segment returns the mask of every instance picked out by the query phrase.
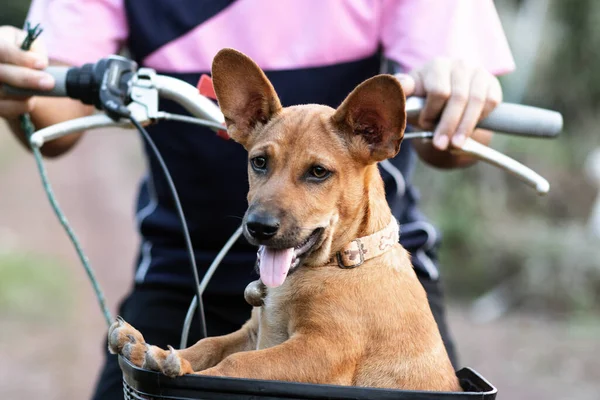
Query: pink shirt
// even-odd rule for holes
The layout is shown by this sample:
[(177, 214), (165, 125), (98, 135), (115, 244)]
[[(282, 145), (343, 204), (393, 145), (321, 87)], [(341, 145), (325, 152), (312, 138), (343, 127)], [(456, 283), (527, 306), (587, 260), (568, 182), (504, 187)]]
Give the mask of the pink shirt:
[[(208, 71), (215, 54), (223, 47), (233, 47), (249, 55), (264, 69), (276, 70), (323, 66), (355, 60), (371, 55), (381, 46), (386, 56), (398, 62), (406, 70), (415, 69), (435, 56), (446, 56), (482, 66), (495, 74), (502, 74), (512, 71), (515, 66), (492, 0), (239, 0), (190, 31), (157, 49), (143, 60), (143, 65), (165, 72), (187, 72)], [(52, 59), (78, 65), (118, 52), (128, 37), (128, 29), (123, 0), (33, 0), (28, 19), (32, 23), (41, 23), (44, 29), (43, 37)]]

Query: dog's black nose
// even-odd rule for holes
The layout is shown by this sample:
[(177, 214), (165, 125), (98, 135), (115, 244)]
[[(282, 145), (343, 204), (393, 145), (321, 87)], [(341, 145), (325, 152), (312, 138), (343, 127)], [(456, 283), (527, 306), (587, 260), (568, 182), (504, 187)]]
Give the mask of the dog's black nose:
[(260, 213), (252, 213), (248, 215), (246, 221), (246, 225), (248, 233), (254, 238), (260, 240), (267, 240), (273, 237), (277, 232), (279, 228), (280, 224), (278, 219), (268, 214)]

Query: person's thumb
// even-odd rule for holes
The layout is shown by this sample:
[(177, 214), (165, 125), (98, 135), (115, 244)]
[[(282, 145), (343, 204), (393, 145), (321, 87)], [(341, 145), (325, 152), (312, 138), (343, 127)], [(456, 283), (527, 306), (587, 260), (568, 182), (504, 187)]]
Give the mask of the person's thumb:
[(407, 97), (414, 95), (416, 84), (414, 78), (407, 74), (399, 73), (394, 75), (397, 78), (401, 85), (405, 95)]

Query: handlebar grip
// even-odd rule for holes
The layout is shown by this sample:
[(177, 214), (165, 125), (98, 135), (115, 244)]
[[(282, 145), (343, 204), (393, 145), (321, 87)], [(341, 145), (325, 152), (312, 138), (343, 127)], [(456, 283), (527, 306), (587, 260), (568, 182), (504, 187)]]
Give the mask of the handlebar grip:
[(55, 85), (53, 89), (46, 91), (18, 88), (7, 85), (3, 85), (2, 88), (5, 94), (13, 96), (21, 96), (25, 97), (32, 96), (61, 97), (67, 97), (67, 73), (74, 67), (60, 66), (50, 66), (43, 71), (54, 77), (55, 81)]
[(534, 137), (551, 138), (555, 137), (562, 131), (563, 125), (563, 119), (561, 114), (555, 111), (548, 110), (529, 106), (509, 103), (501, 103), (483, 120), (477, 126), (480, 128), (523, 136)]
[[(491, 112), (487, 118), (479, 122), (478, 127), (483, 129), (487, 129), (504, 133), (528, 137), (547, 138), (552, 138), (557, 136), (561, 131), (563, 127), (563, 119), (561, 114), (555, 111), (524, 105), (509, 103), (501, 103)], [(408, 97), (406, 103), (406, 108), (408, 119), (417, 119), (425, 104), (425, 99), (418, 97)]]

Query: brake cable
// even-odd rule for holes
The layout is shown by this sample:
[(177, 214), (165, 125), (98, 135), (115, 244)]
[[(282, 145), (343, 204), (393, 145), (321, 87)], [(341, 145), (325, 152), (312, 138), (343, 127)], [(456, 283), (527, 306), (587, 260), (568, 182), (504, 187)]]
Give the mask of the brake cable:
[[(30, 140), (35, 130), (34, 126), (28, 113), (19, 116), (21, 128), (26, 137), (35, 159), (37, 167), (41, 177), (43, 188), (59, 221), (63, 227), (72, 243), (91, 283), (98, 302), (108, 326), (112, 324), (113, 319), (106, 303), (104, 295), (93, 270), (87, 257), (84, 253), (81, 245), (69, 223), (66, 217), (60, 208), (49, 182), (40, 149), (35, 145)], [(33, 29), (27, 21), (25, 28), (27, 33), (20, 49), (28, 51), (36, 38), (41, 34), (42, 30), (39, 24), (33, 27)]]
[(171, 176), (165, 163), (157, 147), (144, 127), (130, 114), (128, 117), (137, 130), (141, 133), (143, 137), (149, 145), (157, 159), (163, 171), (174, 200), (178, 215), (182, 225), (183, 234), (187, 249), (192, 269), (195, 282), (196, 294), (194, 298), (198, 297), (198, 315), (202, 337), (207, 337), (207, 331), (202, 294), (200, 290), (200, 284), (195, 257), (188, 228), (178, 194)]

